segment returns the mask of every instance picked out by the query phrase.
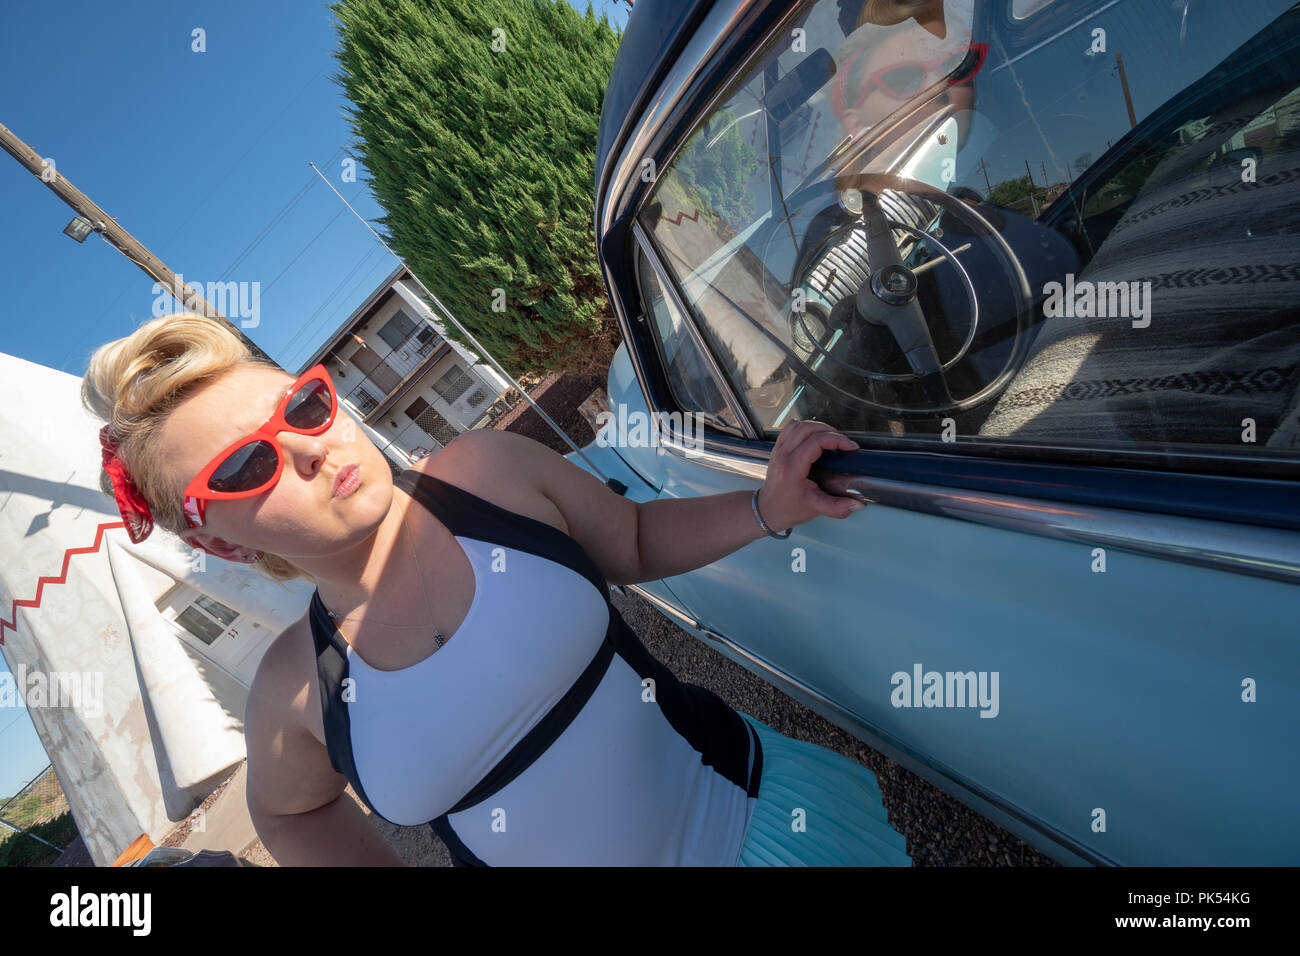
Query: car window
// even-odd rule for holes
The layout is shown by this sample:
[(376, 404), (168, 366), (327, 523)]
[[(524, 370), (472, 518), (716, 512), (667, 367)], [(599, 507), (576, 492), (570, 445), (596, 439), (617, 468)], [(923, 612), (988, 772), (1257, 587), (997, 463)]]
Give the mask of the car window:
[(1042, 42), (1020, 43), (1004, 1), (948, 0), (911, 4), (820, 0), (807, 4), (756, 54), (658, 171), (638, 216), (655, 252), (735, 391), (769, 439), (792, 418), (814, 418), (881, 444), (1038, 446), (1035, 456), (1111, 450), (1162, 455), (1291, 459), (1300, 454), (1297, 395), (1300, 372), (1300, 113), (1293, 64), (1300, 49), (1300, 14), (1283, 3), (1167, 5), (1109, 0), (1071, 5), (1068, 26)]
[[(710, 370), (708, 362), (680, 313), (665, 295), (663, 288), (644, 252), (638, 252), (638, 271), (643, 301), (651, 317), (661, 363), (679, 408), (699, 417), (703, 423), (737, 435), (740, 430), (734, 414), (720, 390), (718, 380)], [(697, 429), (693, 423), (685, 426), (684, 431), (691, 434)]]

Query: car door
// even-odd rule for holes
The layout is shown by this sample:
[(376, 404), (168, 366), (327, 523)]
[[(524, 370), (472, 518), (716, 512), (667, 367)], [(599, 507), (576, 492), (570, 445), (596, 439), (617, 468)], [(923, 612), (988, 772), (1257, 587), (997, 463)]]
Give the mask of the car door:
[[(759, 487), (778, 429), (798, 417), (823, 420), (859, 441), (862, 451), (824, 455), (813, 475), (825, 489), (870, 503), (846, 520), (814, 518), (783, 540), (764, 538), (710, 565), (645, 587), (660, 608), (719, 649), (1061, 860), (1109, 864), (1280, 864), (1300, 861), (1294, 794), (1300, 775), (1293, 729), (1300, 717), (1300, 510), (1297, 394), (1300, 390), (1300, 92), (1286, 65), (1300, 42), (1296, 13), (1280, 2), (1239, 10), (1197, 8), (1189, 23), (1140, 3), (1051, 4), (940, 2), (897, 24), (845, 16), (845, 3), (820, 0), (796, 5), (719, 4), (698, 29), (703, 59), (674, 71), (679, 114), (665, 89), (619, 162), (656, 172), (604, 200), (629, 211), (602, 232), (601, 250), (635, 376), (610, 396), (658, 413), (654, 445), (628, 443), (619, 452), (668, 497), (711, 495)], [(910, 299), (871, 284), (891, 264), (914, 281)]]

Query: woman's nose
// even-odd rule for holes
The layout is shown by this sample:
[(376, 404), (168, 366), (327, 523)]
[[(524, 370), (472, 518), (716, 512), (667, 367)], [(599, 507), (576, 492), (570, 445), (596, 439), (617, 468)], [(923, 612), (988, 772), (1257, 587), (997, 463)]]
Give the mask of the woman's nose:
[(287, 458), (286, 465), (294, 467), (306, 476), (312, 474), (317, 470), (328, 455), (330, 446), (325, 440), (325, 434), (317, 435), (307, 435), (287, 430), (279, 432), (276, 436)]

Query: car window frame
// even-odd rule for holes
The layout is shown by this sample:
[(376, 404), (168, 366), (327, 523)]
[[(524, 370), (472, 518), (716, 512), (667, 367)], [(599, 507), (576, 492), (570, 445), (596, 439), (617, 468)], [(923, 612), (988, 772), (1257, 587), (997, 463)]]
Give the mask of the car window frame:
[[(764, 438), (734, 389), (734, 384), (722, 369), (712, 341), (706, 340), (700, 327), (685, 308), (676, 285), (653, 248), (639, 221), (634, 221), (632, 226), (634, 246), (638, 254), (634, 256), (633, 279), (644, 313), (651, 311), (645, 300), (645, 286), (641, 268), (642, 261), (648, 263), (665, 299), (665, 304), (685, 327), (692, 344), (699, 352), (715, 385), (738, 424), (738, 430), (751, 440), (760, 440)], [(657, 347), (656, 358), (661, 367), (667, 364), (662, 339), (652, 318), (647, 314), (649, 333)], [(678, 411), (694, 415), (698, 410), (685, 407), (665, 367), (664, 374), (670, 394)], [(731, 433), (704, 418), (703, 425), (722, 434)]]
[[(1171, 448), (1159, 451), (1108, 446), (1089, 447), (1065, 441), (1022, 443), (1004, 439), (995, 442), (975, 436), (957, 436), (954, 442), (937, 442), (933, 436), (863, 435), (858, 441), (871, 450), (932, 454), (982, 460), (1058, 464), (1065, 467), (1121, 467), (1161, 473), (1184, 472), (1224, 478), (1300, 480), (1300, 461), (1258, 449), (1251, 458), (1219, 450)], [(766, 46), (805, 7), (803, 2), (782, 10), (748, 45), (743, 54), (729, 61), (689, 65), (696, 82), (703, 80), (709, 92), (688, 111), (681, 108), (643, 119), (658, 119), (660, 127), (671, 127), (672, 134), (650, 158), (656, 169), (667, 169), (703, 122), (754, 64)], [(639, 219), (650, 203), (656, 179), (640, 191), (634, 176), (623, 190), (640, 192), (629, 203), (625, 194), (607, 199), (610, 205), (625, 205), (633, 234), (628, 240), (631, 247), (645, 253), (696, 339), (707, 336), (694, 309), (686, 308), (678, 279), (666, 266), (656, 246)], [(716, 385), (728, 401), (746, 433), (744, 440), (770, 448), (776, 440), (765, 436), (730, 376), (723, 374), (714, 353), (708, 350)], [(1024, 21), (1011, 20), (1009, 0), (994, 4), (983, 22), (996, 23), (999, 30), (1033, 31), (1036, 37), (1044, 33), (1038, 18), (1066, 9), (1050, 5)], [(668, 449), (692, 447), (682, 437), (665, 433), (660, 438)], [(706, 441), (712, 432), (724, 447), (731, 436), (706, 425)], [(683, 408), (669, 390), (669, 408), (680, 413), (692, 410)], [(1071, 10), (1069, 30), (1088, 19)], [(647, 393), (647, 403), (657, 411), (665, 406)], [(764, 4), (738, 2), (737, 9), (751, 9)], [(1021, 56), (1047, 41), (1039, 41), (1019, 52)], [(755, 447), (753, 459), (768, 457)], [(718, 448), (725, 454), (736, 454), (736, 448)], [(618, 165), (627, 161), (626, 151)]]

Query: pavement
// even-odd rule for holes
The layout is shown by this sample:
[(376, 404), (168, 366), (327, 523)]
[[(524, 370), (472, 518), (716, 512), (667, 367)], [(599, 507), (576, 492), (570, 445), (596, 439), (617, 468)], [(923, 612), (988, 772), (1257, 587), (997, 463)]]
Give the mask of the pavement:
[[(891, 825), (906, 837), (913, 866), (1054, 866), (1058, 864), (913, 773), (800, 704), (687, 633), (638, 596), (611, 587), (610, 600), (653, 655), (681, 680), (709, 688), (734, 708), (746, 712), (788, 736), (818, 744), (865, 765), (876, 774)], [(228, 850), (258, 866), (277, 866), (258, 838), (247, 809), (245, 790), (246, 762), (242, 764), (164, 843), (192, 850)], [(448, 850), (427, 826), (397, 827), (370, 814), (349, 785), (346, 792), (370, 816), (372, 824), (409, 864), (415, 866), (451, 866)]]
[(228, 850), (242, 857), (253, 844), (259, 841), (248, 810), (246, 794), (247, 760), (240, 762), (234, 774), (224, 784), (213, 800), (210, 796), (187, 821), (190, 825), (189, 832), (179, 847), (196, 852), (203, 849)]

